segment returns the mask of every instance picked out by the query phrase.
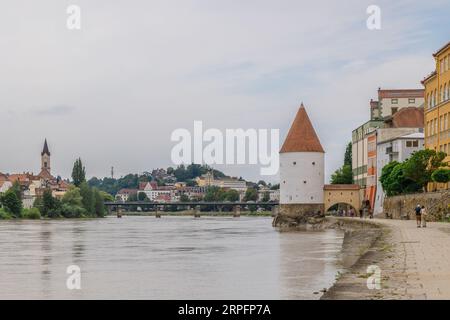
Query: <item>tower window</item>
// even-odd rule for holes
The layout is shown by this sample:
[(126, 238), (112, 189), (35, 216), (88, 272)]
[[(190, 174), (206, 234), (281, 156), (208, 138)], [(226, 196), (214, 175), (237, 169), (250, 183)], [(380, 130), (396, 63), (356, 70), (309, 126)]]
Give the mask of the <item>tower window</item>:
[(47, 162), (44, 162), (44, 167), (47, 168)]
[(294, 161), (293, 164), (294, 165), (298, 164)]
[(313, 167), (316, 163), (314, 162), (312, 162)]
[(306, 180), (302, 182), (305, 184), (308, 182)]

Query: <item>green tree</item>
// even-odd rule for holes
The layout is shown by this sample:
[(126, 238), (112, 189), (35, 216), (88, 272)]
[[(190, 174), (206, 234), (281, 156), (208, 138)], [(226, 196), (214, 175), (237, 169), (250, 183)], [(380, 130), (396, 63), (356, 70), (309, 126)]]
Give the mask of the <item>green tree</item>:
[(380, 182), (384, 191), (387, 192), (388, 187), (389, 189), (389, 184), (388, 179), (390, 176), (393, 170), (399, 163), (400, 162), (394, 161), (391, 162), (387, 164), (382, 168), (381, 175), (379, 179)]
[(80, 187), (81, 184), (86, 181), (86, 175), (85, 168), (82, 163), (81, 158), (78, 158), (75, 162), (73, 167), (72, 174), (72, 178), (75, 186)]
[(244, 196), (244, 201), (257, 201), (258, 197), (258, 194), (256, 189), (252, 188), (247, 188), (246, 192)]
[(180, 198), (180, 202), (188, 202), (190, 201), (189, 197), (185, 194), (181, 194)]
[(436, 170), (441, 167), (443, 167), (447, 164), (443, 161), (447, 154), (443, 152), (437, 152), (434, 150), (428, 149), (415, 151), (410, 158), (405, 162), (404, 171), (404, 175), (418, 184), (421, 185), (424, 190), (426, 190), (427, 184), (432, 181), (431, 174)]
[(150, 201), (146, 194), (143, 192), (139, 192), (137, 195), (138, 202), (139, 201)]
[(64, 195), (61, 201), (63, 205), (64, 204), (67, 204), (73, 206), (77, 206), (81, 207), (83, 206), (82, 201), (82, 197), (80, 193), (80, 189), (77, 187), (73, 186), (69, 188), (69, 189)]
[(18, 218), (20, 218), (22, 210), (22, 202), (16, 191), (14, 188), (11, 188), (8, 190), (1, 196), (0, 201), (6, 212), (10, 213), (13, 217)]
[(102, 195), (98, 189), (94, 188), (93, 190), (94, 198), (95, 209), (95, 213), (97, 217), (104, 217), (105, 215), (105, 211), (104, 200)]
[(431, 177), (434, 182), (441, 183), (446, 183), (450, 181), (450, 169), (441, 168), (436, 170), (432, 173)]
[(264, 192), (262, 200), (262, 202), (269, 202), (270, 200), (270, 193), (268, 192)]
[(60, 211), (61, 205), (60, 201), (52, 196), (52, 192), (50, 189), (46, 189), (43, 194), (42, 199), (42, 206), (41, 213), (45, 216), (52, 218), (59, 217), (60, 215)]
[(80, 186), (80, 192), (82, 199), (82, 206), (85, 210), (87, 214), (91, 216), (95, 214), (95, 201), (94, 194), (92, 190), (86, 182), (82, 182)]
[(384, 182), (384, 186), (383, 188), (388, 196), (393, 196), (406, 193), (411, 193), (419, 191), (421, 189), (421, 185), (408, 177), (405, 173), (406, 162), (398, 163), (394, 166)]
[(228, 201), (232, 202), (236, 202), (239, 201), (240, 196), (238, 191), (233, 189), (228, 189), (230, 190), (226, 191), (225, 199)]
[(353, 175), (351, 166), (347, 165), (344, 165), (343, 167), (337, 170), (332, 174), (331, 179), (331, 184), (352, 184), (353, 182)]
[(352, 144), (350, 141), (347, 145), (344, 157), (344, 165), (350, 166), (350, 169), (352, 169)]

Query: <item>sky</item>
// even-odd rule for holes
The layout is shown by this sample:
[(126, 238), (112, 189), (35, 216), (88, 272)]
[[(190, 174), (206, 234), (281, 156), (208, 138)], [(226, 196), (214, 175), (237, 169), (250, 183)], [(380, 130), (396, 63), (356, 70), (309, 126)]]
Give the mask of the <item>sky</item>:
[[(280, 129), (280, 147), (299, 106), (303, 102), (326, 152), (326, 178), (343, 163), (345, 146), (351, 139), (351, 131), (369, 119), (369, 100), (377, 96), (377, 89), (421, 88), (420, 81), (434, 69), (433, 53), (450, 41), (450, 2), (446, 0), (414, 1), (349, 0), (345, 1), (241, 0), (163, 0), (117, 0), (39, 0), (2, 0), (0, 16), (0, 172), (39, 172), (43, 140), (47, 137), (52, 157), (52, 173), (69, 178), (75, 158), (82, 157), (89, 178), (109, 176), (112, 165), (117, 176), (172, 166), (171, 151), (175, 143), (170, 140), (172, 131), (183, 127), (193, 132), (194, 121), (202, 121), (204, 128), (231, 129)], [(278, 176), (261, 176), (259, 165), (225, 165), (216, 167), (231, 175), (255, 181), (262, 179), (277, 183)], [(379, 5), (381, 12), (381, 30), (369, 30), (366, 25), (368, 5)], [(69, 30), (66, 25), (69, 16), (66, 11), (71, 4), (81, 8), (81, 30)]]

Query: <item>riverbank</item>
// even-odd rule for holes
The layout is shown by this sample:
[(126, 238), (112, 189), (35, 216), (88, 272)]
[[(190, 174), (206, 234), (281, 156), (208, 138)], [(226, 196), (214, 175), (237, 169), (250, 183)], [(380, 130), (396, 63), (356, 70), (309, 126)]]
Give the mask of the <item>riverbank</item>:
[[(345, 231), (344, 245), (342, 251), (343, 260), (348, 259), (347, 271), (338, 275), (335, 283), (320, 299), (362, 299), (366, 300), (375, 299), (450, 299), (450, 242), (450, 225), (446, 223), (428, 223), (427, 228), (417, 228), (414, 221), (377, 219), (373, 220), (363, 220), (347, 218), (331, 218), (330, 227), (339, 227)], [(368, 266), (376, 266), (381, 273), (381, 287), (376, 289), (369, 289), (367, 285), (367, 278), (372, 275), (368, 271)], [(367, 232), (367, 240), (362, 236)], [(357, 220), (363, 224), (358, 226)], [(349, 246), (354, 248), (348, 251)]]

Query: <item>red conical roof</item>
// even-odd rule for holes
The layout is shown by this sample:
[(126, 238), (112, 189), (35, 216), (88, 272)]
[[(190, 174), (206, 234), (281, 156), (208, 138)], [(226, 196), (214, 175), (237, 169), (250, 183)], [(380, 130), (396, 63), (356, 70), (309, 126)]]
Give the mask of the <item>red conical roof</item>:
[(292, 124), (285, 141), (279, 153), (298, 152), (320, 152), (324, 153), (324, 149), (323, 149), (318, 137), (306, 112), (305, 108), (302, 103)]

